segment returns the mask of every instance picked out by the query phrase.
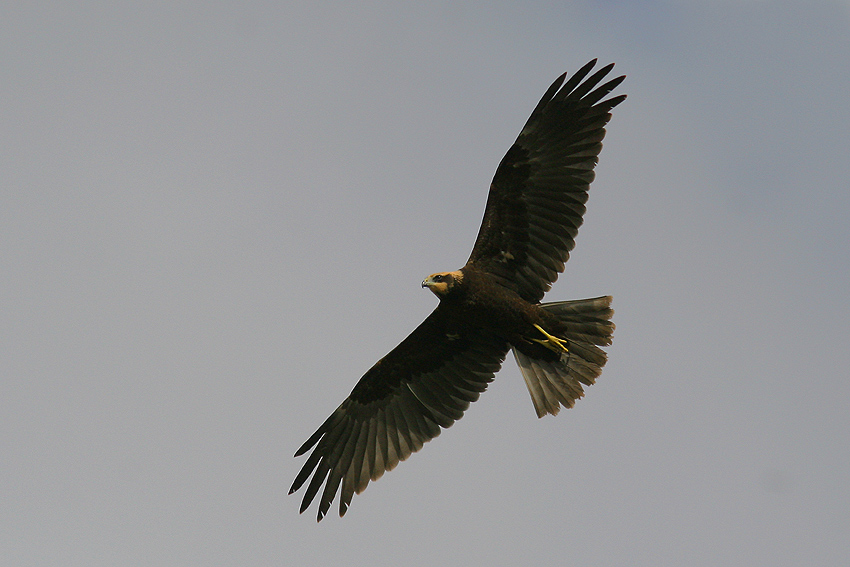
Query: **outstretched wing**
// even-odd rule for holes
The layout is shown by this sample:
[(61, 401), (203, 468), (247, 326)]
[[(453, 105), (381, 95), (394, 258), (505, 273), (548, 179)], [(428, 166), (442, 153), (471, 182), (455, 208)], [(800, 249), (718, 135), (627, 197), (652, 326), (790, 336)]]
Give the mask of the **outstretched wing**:
[(501, 284), (515, 291), (527, 301), (538, 302), (563, 270), (583, 216), (589, 188), (605, 134), (604, 126), (611, 117), (610, 110), (626, 98), (624, 94), (603, 100), (626, 77), (620, 76), (598, 86), (614, 65), (607, 65), (585, 79), (595, 64), (594, 59), (566, 81), (566, 73), (558, 78), (543, 96), (516, 140), (501, 162), (492, 181), (482, 224), (468, 264), (491, 274)]
[(312, 474), (301, 507), (301, 513), (308, 507), (324, 483), (318, 510), (318, 520), (323, 519), (340, 488), (339, 515), (344, 515), (354, 494), (363, 492), (370, 480), (375, 480), (417, 451), (428, 441), (453, 424), (488, 385), (504, 360), (508, 347), (505, 342), (483, 331), (466, 328), (450, 317), (439, 307), (401, 343), (368, 371), (357, 384), (350, 395), (296, 452), (296, 457), (313, 449), (290, 489), (290, 494), (298, 490)]

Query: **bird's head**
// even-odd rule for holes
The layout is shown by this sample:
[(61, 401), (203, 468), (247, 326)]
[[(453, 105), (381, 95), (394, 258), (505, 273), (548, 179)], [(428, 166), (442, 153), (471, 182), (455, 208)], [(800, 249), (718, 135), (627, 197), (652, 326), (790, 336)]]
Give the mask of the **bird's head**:
[(451, 291), (459, 286), (463, 280), (463, 272), (459, 271), (436, 273), (429, 276), (422, 282), (422, 288), (426, 287), (440, 298), (447, 296)]

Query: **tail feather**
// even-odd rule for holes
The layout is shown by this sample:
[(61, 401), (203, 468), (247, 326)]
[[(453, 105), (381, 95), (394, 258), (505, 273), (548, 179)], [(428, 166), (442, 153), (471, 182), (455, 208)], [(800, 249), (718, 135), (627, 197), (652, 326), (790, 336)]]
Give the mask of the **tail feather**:
[(572, 408), (576, 400), (585, 395), (582, 385), (589, 386), (594, 384), (607, 360), (607, 355), (599, 346), (610, 345), (614, 326), (610, 319), (613, 314), (610, 296), (598, 298), (542, 304), (541, 307), (559, 318), (558, 337), (568, 341), (568, 352), (561, 355), (560, 359), (554, 362), (531, 358), (516, 349), (512, 349), (529, 391), (538, 417), (548, 414), (556, 415), (562, 406)]

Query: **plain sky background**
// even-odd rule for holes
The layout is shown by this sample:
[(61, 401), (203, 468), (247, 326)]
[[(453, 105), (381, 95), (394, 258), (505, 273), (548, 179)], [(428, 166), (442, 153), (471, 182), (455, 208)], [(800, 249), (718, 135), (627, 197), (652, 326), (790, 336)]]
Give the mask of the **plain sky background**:
[[(850, 564), (850, 113), (850, 2), (725, 1), (715, 2), (301, 2), (8, 2), (0, 10), (0, 562), (10, 566), (355, 565), (830, 566)], [(551, 80), (595, 57), (629, 76), (621, 88), (630, 98), (614, 111), (576, 250), (547, 301), (613, 294), (617, 329), (606, 371), (574, 409), (539, 421), (512, 357), (463, 419), (353, 500), (348, 516), (315, 522), (315, 505), (299, 517), (300, 498), (286, 493), (303, 460), (291, 455), (345, 397), (362, 374), (421, 321), (437, 303), (419, 284), (428, 273), (459, 268), (473, 246), (493, 171)]]

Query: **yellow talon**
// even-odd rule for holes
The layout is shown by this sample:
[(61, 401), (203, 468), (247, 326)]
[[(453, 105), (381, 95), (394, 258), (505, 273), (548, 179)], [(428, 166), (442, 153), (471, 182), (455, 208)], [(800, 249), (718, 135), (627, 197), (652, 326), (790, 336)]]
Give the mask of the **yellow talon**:
[(529, 339), (532, 341), (536, 342), (558, 354), (562, 352), (569, 353), (567, 346), (568, 341), (561, 339), (550, 334), (537, 324), (533, 326), (542, 333), (547, 339)]

